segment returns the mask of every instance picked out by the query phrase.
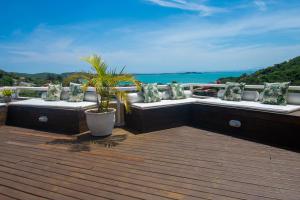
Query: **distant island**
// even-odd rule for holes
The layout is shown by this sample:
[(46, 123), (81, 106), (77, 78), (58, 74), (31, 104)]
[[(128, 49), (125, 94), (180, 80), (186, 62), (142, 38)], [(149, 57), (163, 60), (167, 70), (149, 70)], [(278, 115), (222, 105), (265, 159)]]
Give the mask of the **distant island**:
[(165, 75), (172, 74), (202, 74), (207, 72), (165, 72), (163, 73), (132, 73), (135, 75), (163, 75), (167, 74)]
[(263, 84), (266, 82), (291, 82), (291, 85), (300, 85), (300, 56), (298, 56), (288, 61), (278, 64), (262, 69), (250, 74), (244, 74), (238, 77), (227, 77), (221, 78), (218, 80), (222, 83), (231, 82), (243, 82), (247, 84)]

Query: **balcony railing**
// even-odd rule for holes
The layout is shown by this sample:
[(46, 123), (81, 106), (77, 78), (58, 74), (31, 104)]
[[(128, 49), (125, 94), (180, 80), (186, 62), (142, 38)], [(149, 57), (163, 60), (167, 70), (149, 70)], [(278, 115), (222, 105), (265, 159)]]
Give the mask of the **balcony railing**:
[[(0, 91), (4, 89), (9, 89), (13, 90), (15, 94), (15, 98), (29, 98), (25, 96), (21, 96), (20, 93), (22, 91), (27, 91), (46, 92), (48, 88), (49, 87), (34, 87), (16, 86), (8, 86), (4, 87), (0, 87)], [(194, 88), (205, 87), (220, 89), (225, 87), (225, 84), (217, 84), (197, 83), (184, 83), (183, 86), (190, 89), (190, 90), (194, 90)], [(125, 87), (117, 87), (117, 89), (124, 91), (135, 91), (138, 89), (134, 86), (127, 86)], [(262, 85), (246, 85), (245, 88), (248, 89), (255, 90), (253, 89), (260, 90), (261, 90), (265, 87)], [(300, 86), (290, 86), (288, 91), (299, 92), (300, 94)], [(168, 85), (158, 85), (159, 89), (166, 89)], [(86, 90), (94, 93), (95, 89), (96, 88), (90, 87)], [(64, 91), (68, 91), (70, 87), (64, 87)]]
[[(15, 86), (8, 86), (6, 87), (0, 87), (0, 91), (4, 89), (10, 89), (14, 91), (16, 95), (17, 98), (22, 97), (18, 94), (20, 94), (20, 91), (27, 91), (25, 90), (31, 91), (35, 91), (46, 92), (48, 88), (49, 87), (35, 87)], [(195, 88), (204, 87), (216, 88), (220, 89), (225, 87), (225, 84), (211, 84), (193, 83), (184, 83), (183, 86), (192, 90)], [(138, 89), (134, 86), (127, 86), (125, 87), (117, 87), (118, 90), (125, 91), (135, 91)], [(261, 90), (265, 87), (262, 85), (247, 85), (246, 84), (245, 89), (254, 89)], [(300, 93), (300, 86), (290, 86), (289, 89), (291, 91), (299, 91)], [(158, 87), (161, 89), (166, 89), (167, 87), (167, 85), (159, 85)], [(92, 92), (96, 90), (94, 89), (96, 88), (90, 87), (86, 90)], [(64, 90), (67, 91), (69, 90), (69, 87), (64, 87)], [(23, 97), (21, 98), (25, 98), (27, 97)]]

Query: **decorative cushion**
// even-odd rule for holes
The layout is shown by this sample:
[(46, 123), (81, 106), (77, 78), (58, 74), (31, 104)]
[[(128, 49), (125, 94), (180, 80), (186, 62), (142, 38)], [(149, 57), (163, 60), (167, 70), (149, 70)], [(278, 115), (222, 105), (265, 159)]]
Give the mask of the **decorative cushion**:
[(154, 84), (143, 84), (142, 87), (143, 94), (144, 98), (144, 102), (147, 103), (153, 102), (157, 102), (161, 100), (158, 88), (156, 83), (152, 83)]
[(69, 90), (69, 97), (68, 101), (71, 102), (82, 102), (84, 98), (84, 93), (82, 89), (82, 85), (80, 84), (74, 83), (70, 83)]
[(45, 100), (48, 101), (59, 101), (61, 96), (62, 87), (61, 84), (53, 85), (55, 84), (49, 84)]
[(241, 101), (242, 99), (243, 92), (245, 87), (245, 83), (241, 83), (227, 82), (225, 88), (224, 94), (222, 99), (224, 100), (231, 101)]
[(262, 97), (261, 102), (265, 104), (280, 105), (286, 105), (287, 103), (287, 98), (288, 90), (290, 83), (288, 82), (285, 82), (281, 83), (265, 83), (263, 92), (262, 93)]
[(184, 89), (182, 85), (177, 83), (172, 83), (170, 84), (169, 84), (171, 99), (175, 100), (176, 99), (182, 99), (186, 98), (184, 91)]

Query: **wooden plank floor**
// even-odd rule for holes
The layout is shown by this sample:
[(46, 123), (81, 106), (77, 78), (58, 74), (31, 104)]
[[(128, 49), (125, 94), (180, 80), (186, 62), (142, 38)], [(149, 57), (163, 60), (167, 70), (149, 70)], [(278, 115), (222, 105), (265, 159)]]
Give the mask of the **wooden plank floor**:
[(115, 129), (113, 136), (103, 139), (95, 139), (86, 134), (75, 136), (67, 136), (13, 127), (3, 126), (0, 130), (0, 199), (18, 199), (22, 200), (49, 199), (57, 200), (72, 199), (80, 199), (84, 200), (103, 199), (146, 199), (150, 200), (163, 199), (202, 199), (221, 200), (248, 199), (252, 200), (283, 199), (300, 200), (300, 154), (286, 150), (214, 133), (189, 127), (182, 127), (139, 135), (134, 135), (121, 129)]

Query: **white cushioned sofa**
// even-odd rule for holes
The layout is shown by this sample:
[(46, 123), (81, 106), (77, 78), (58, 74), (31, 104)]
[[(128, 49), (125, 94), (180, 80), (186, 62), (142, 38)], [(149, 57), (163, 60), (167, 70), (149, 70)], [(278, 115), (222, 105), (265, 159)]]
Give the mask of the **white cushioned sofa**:
[(28, 128), (67, 134), (75, 134), (87, 131), (88, 129), (86, 122), (85, 114), (85, 110), (97, 107), (96, 106), (96, 98), (95, 93), (91, 92), (87, 92), (84, 97), (84, 101), (80, 102), (68, 102), (66, 97), (67, 91), (62, 93), (60, 101), (46, 101), (41, 98), (36, 98), (18, 101), (9, 103), (8, 107), (6, 124), (8, 125)]
[(192, 103), (199, 104), (213, 105), (225, 107), (239, 108), (243, 109), (254, 110), (265, 112), (278, 113), (289, 113), (294, 112), (300, 109), (300, 93), (289, 93), (287, 100), (289, 105), (274, 105), (264, 104), (260, 103), (259, 98), (260, 100), (259, 92), (255, 91), (244, 91), (242, 98), (242, 101), (225, 101), (220, 98), (223, 94), (225, 90), (220, 90), (218, 93), (218, 98), (212, 97), (198, 97), (194, 95), (188, 90), (186, 90), (185, 93), (188, 98), (176, 100), (164, 99), (158, 102), (148, 103), (144, 103), (141, 94), (135, 93), (129, 94), (129, 99), (132, 103), (132, 107), (143, 109), (149, 109), (157, 107), (164, 107), (177, 105), (188, 104)]
[[(223, 132), (224, 133), (255, 139), (266, 139), (274, 142), (279, 141), (287, 143), (293, 142), (297, 138), (300, 145), (300, 135), (295, 133), (300, 130), (300, 93), (288, 93), (288, 105), (270, 105), (259, 103), (259, 93), (256, 91), (245, 91), (241, 102), (231, 101), (226, 101), (219, 98), (211, 97), (200, 97), (189, 94), (187, 99), (171, 100), (162, 100), (158, 102), (150, 103), (144, 103), (140, 94), (136, 93), (131, 94), (129, 98), (132, 104), (131, 113), (126, 114), (126, 127), (137, 133), (142, 133), (175, 127), (185, 125)], [(219, 90), (218, 96), (221, 96), (223, 91)]]

